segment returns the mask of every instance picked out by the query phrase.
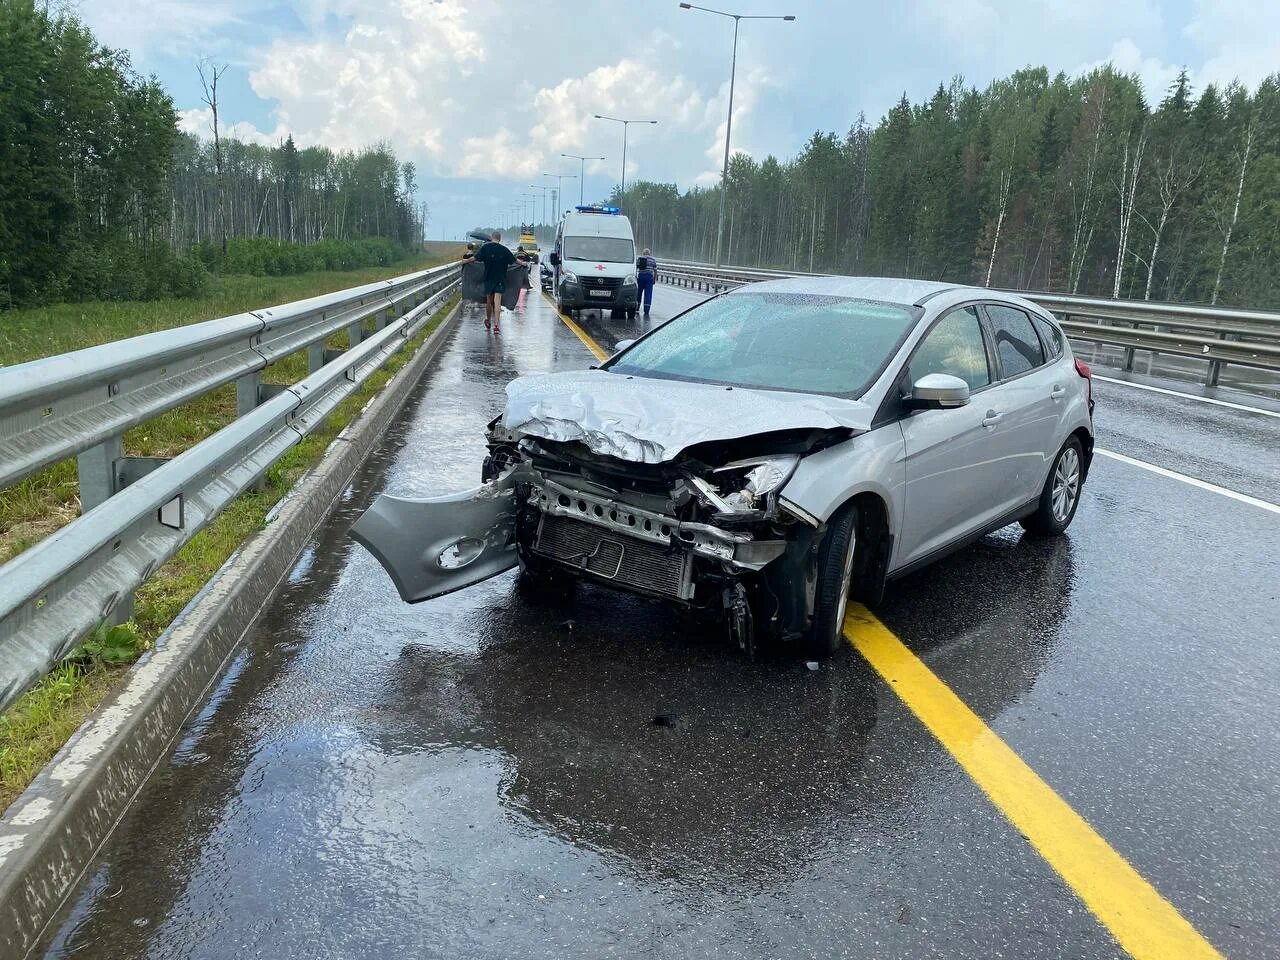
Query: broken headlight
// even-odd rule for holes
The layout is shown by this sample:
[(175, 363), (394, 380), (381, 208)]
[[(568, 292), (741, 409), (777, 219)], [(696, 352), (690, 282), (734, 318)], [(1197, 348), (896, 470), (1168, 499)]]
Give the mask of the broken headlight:
[(722, 512), (739, 513), (765, 509), (769, 496), (777, 492), (788, 481), (795, 470), (800, 458), (795, 455), (780, 455), (737, 461), (715, 470), (712, 474), (716, 505)]

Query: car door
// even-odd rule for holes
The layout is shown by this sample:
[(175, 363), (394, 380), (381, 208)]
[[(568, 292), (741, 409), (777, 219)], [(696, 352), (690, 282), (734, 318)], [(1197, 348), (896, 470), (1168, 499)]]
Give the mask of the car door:
[(518, 562), (515, 531), (516, 496), (515, 487), (522, 477), (519, 467), (475, 489), (441, 497), (420, 499), (380, 495), (352, 527), (351, 535), (377, 558), (391, 577), (402, 599), (412, 604), (469, 586), (515, 567)]
[(1028, 312), (1010, 305), (989, 303), (984, 306), (1000, 381), (993, 390), (992, 410), (1001, 418), (998, 431), (999, 455), (1004, 464), (1001, 497), (1006, 511), (1012, 511), (1039, 495), (1048, 467), (1048, 459), (1054, 454), (1061, 397), (1066, 387), (1058, 370), (1049, 363), (1044, 345)]
[(905, 393), (919, 377), (935, 372), (960, 377), (970, 385), (970, 403), (958, 408), (913, 411), (899, 420), (904, 439), (905, 488), (903, 517), (894, 566), (898, 567), (920, 560), (951, 542), (987, 524), (1000, 513), (1001, 464), (994, 447), (995, 421), (988, 422), (994, 378), (991, 358), (979, 309), (975, 305), (954, 309), (940, 318), (914, 349), (901, 378)]

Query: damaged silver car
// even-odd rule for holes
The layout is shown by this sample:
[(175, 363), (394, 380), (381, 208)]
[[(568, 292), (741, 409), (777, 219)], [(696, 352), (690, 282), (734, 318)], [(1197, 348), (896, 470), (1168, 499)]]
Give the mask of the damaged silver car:
[(353, 528), (353, 536), (379, 557), (405, 601), (416, 602), (458, 589), (519, 565), (523, 578), (545, 590), (563, 589), (585, 580), (722, 614), (734, 639), (749, 652), (765, 637), (798, 643), (809, 657), (835, 651), (850, 595), (874, 603), (888, 582), (1014, 520), (1035, 534), (1060, 534), (1073, 519), (1093, 449), (1091, 379), (1051, 315), (1019, 297), (950, 284), (873, 278), (803, 277), (746, 286), (704, 302), (621, 348), (597, 369), (517, 378), (508, 387), (505, 411), (490, 424), (481, 487), (435, 500), (380, 496)]

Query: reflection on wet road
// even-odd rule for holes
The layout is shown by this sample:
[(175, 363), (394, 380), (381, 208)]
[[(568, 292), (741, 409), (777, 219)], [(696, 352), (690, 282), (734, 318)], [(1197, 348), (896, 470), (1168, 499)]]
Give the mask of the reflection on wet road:
[[(717, 625), (587, 586), (570, 602), (527, 597), (510, 574), (424, 605), (403, 606), (377, 562), (348, 539), (346, 529), (378, 490), (422, 495), (474, 485), (483, 453), (482, 425), (501, 409), (504, 383), (521, 373), (586, 366), (592, 355), (535, 294), (496, 338), (466, 317), (351, 494), (309, 547), (227, 678), (146, 787), (50, 937), (50, 957), (873, 957), (1118, 957), (1124, 952), (864, 661), (851, 651), (815, 671), (782, 655), (745, 663)], [(896, 585), (877, 614), (899, 637), (1211, 942), (1230, 957), (1268, 957), (1280, 919), (1280, 821), (1278, 601), (1280, 526), (1270, 514), (1116, 462), (1098, 461), (1068, 538), (1028, 540), (1013, 526)], [(1249, 434), (1247, 456), (1231, 418), (1170, 422), (1167, 405), (1145, 406), (1109, 384), (1099, 397), (1101, 444), (1179, 470), (1159, 455), (1194, 457), (1200, 470), (1274, 501), (1280, 420)], [(695, 294), (659, 287), (654, 321), (695, 302)], [(582, 324), (608, 348), (628, 324), (588, 317)]]

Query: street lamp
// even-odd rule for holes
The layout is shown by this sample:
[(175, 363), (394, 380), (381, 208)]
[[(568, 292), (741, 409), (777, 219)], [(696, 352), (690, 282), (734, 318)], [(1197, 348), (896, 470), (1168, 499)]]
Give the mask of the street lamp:
[[(607, 157), (585, 157), (563, 153), (562, 152), (561, 157), (576, 159), (580, 159), (580, 174), (577, 176), (580, 181), (580, 205), (583, 204), (583, 191), (585, 180), (585, 162), (589, 160), (597, 160), (604, 161)], [(567, 176), (564, 178), (572, 178)]]
[(622, 176), (620, 190), (620, 196), (625, 193), (625, 167), (627, 143), (627, 134), (628, 126), (633, 123), (644, 123), (656, 125), (658, 120), (641, 120), (623, 119), (596, 114), (594, 118), (615, 122), (623, 124), (624, 134), (622, 160)]
[[(582, 203), (581, 194), (581, 178), (577, 175), (566, 175), (542, 173), (542, 177), (554, 178), (558, 181), (552, 198), (555, 200), (553, 213), (557, 224), (560, 217), (560, 205), (563, 201), (562, 187), (561, 184), (563, 179), (580, 179), (580, 204)], [(576, 157), (581, 160), (590, 159), (605, 159), (603, 158), (584, 158)], [(562, 156), (571, 156), (566, 154), (562, 154)]]
[(725, 217), (725, 204), (727, 192), (727, 170), (729, 159), (734, 89), (736, 74), (736, 51), (739, 24), (742, 19), (762, 19), (794, 21), (795, 15), (742, 15), (713, 9), (681, 1), (679, 7), (688, 10), (698, 10), (734, 19), (734, 34), (727, 123), (723, 165), (715, 254), (715, 266), (721, 266), (721, 251)]
[(547, 212), (546, 207), (547, 199), (546, 192), (550, 185), (529, 185), (533, 189), (537, 189), (542, 191), (541, 200), (542, 198), (542, 220), (541, 222), (545, 224), (547, 222), (546, 217)]

